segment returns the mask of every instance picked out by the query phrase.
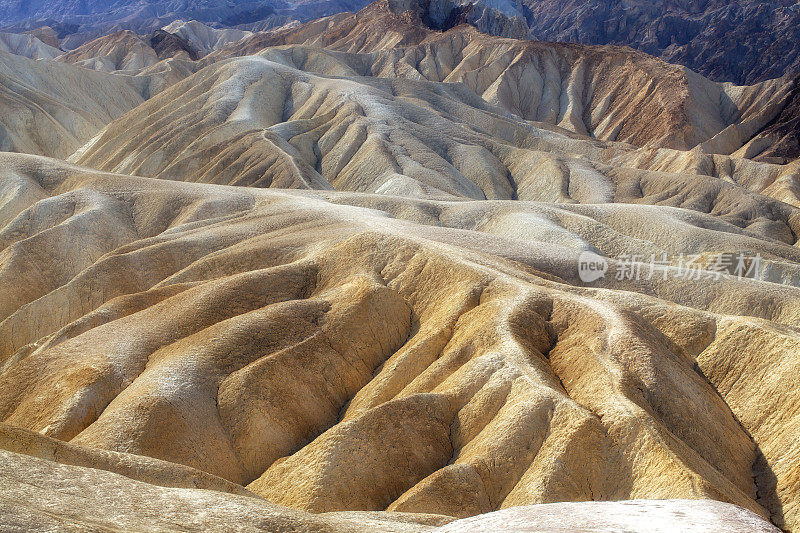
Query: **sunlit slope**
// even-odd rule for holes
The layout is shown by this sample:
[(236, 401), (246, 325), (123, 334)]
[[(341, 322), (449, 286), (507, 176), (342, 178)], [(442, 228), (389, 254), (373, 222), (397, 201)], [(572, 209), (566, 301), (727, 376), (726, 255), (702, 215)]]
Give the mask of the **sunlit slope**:
[[(410, 200), (377, 195), (247, 189), (104, 174), (42, 158), (4, 155), (6, 192), (2, 218), (0, 418), (7, 423), (84, 446), (157, 458), (193, 467), (242, 485), (276, 503), (311, 511), (390, 510), (467, 516), (512, 506), (556, 501), (646, 498), (709, 498), (736, 503), (791, 529), (797, 521), (797, 369), (798, 329), (797, 248), (698, 212), (664, 206), (559, 205), (519, 202)], [(586, 288), (576, 277), (576, 255), (586, 248), (614, 257), (630, 250), (677, 253), (704, 251), (761, 253), (777, 281), (654, 279), (628, 283), (609, 278)]]
[(668, 172), (675, 183), (700, 174), (725, 179), (792, 204), (798, 203), (798, 165), (771, 165), (733, 157), (663, 149), (637, 149), (627, 144), (600, 142), (541, 123), (525, 122), (484, 101), (463, 85), (412, 80), (364, 77), (344, 78), (314, 74), (286, 65), (276, 51), (260, 55), (229, 60), (210, 66), (147, 101), (141, 107), (115, 121), (71, 157), (76, 162), (104, 170), (171, 179), (264, 187), (334, 189), (418, 196), (447, 195), (477, 199), (512, 199), (593, 202), (613, 201), (620, 181), (660, 180)]
[[(800, 155), (796, 148), (773, 154), (769, 149), (780, 141), (778, 136), (765, 136), (753, 145), (750, 141), (782, 111), (789, 109), (795, 118), (798, 110), (791, 108), (791, 93), (797, 89), (797, 77), (788, 69), (784, 78), (741, 87), (728, 83), (715, 83), (682, 66), (671, 64), (626, 47), (592, 46), (498, 38), (481, 33), (465, 23), (443, 32), (430, 29), (425, 22), (436, 8), (437, 3), (378, 1), (356, 13), (340, 14), (297, 26), (255, 35), (213, 53), (204, 62), (240, 55), (249, 55), (277, 45), (304, 45), (318, 51), (323, 50), (365, 54), (354, 69), (363, 75), (418, 78), (434, 81), (462, 82), (482, 97), (525, 119), (543, 121), (603, 140), (620, 140), (631, 144), (685, 150), (701, 145), (706, 152), (728, 154), (739, 151), (743, 156), (774, 162)], [(312, 70), (323, 63), (318, 59), (309, 64)]]
[(58, 157), (66, 157), (87, 141), (109, 122), (142, 103), (144, 99), (137, 84), (125, 78), (97, 73), (47, 60), (38, 61), (0, 51), (0, 136), (0, 150)]

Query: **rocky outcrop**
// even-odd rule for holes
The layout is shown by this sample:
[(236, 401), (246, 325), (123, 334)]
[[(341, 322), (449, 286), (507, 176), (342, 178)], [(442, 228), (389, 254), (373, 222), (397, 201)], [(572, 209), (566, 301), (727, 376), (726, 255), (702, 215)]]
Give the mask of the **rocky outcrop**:
[(226, 45), (237, 42), (245, 38), (252, 36), (252, 32), (233, 29), (215, 29), (193, 20), (188, 22), (179, 20), (174, 22), (169, 25), (164, 27), (163, 31), (176, 36), (190, 45), (201, 57)]
[(512, 0), (479, 1), (473, 2), (449, 0), (432, 0), (428, 1), (408, 0), (392, 0), (387, 4), (394, 13), (401, 14), (409, 11), (414, 12), (427, 27), (437, 30), (447, 30), (460, 24), (467, 23), (475, 27), (481, 32), (502, 37), (524, 39), (528, 33), (528, 29), (520, 5)]
[(149, 38), (151, 46), (159, 59), (172, 58), (182, 58), (193, 60), (197, 60), (201, 55), (195, 47), (187, 40), (175, 34), (162, 30), (156, 30)]

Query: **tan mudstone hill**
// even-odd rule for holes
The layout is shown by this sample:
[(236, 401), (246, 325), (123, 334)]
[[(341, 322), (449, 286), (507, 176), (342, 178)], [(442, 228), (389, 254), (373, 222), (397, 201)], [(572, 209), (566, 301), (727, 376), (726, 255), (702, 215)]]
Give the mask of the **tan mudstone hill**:
[[(622, 201), (621, 189), (640, 199), (651, 194), (650, 187), (620, 187), (622, 181), (684, 183), (691, 177), (692, 187), (704, 182), (718, 186), (734, 183), (794, 205), (800, 204), (800, 161), (789, 165), (762, 164), (742, 157), (658, 148), (638, 148), (623, 142), (603, 142), (547, 123), (527, 121), (479, 98), (466, 85), (377, 76), (357, 76), (371, 56), (340, 54), (315, 49), (291, 47), (265, 50), (259, 54), (214, 63), (152, 98), (138, 108), (116, 120), (71, 157), (73, 161), (102, 170), (170, 179), (265, 187), (322, 188), (414, 196), (447, 195), (477, 199), (509, 199), (592, 202)], [(702, 211), (714, 208), (702, 200)]]
[(195, 20), (188, 21), (178, 20), (164, 27), (163, 30), (182, 39), (193, 47), (202, 56), (219, 49), (229, 44), (235, 43), (244, 39), (253, 36), (252, 32), (232, 28), (220, 29), (215, 29)]
[(96, 73), (50, 61), (37, 61), (21, 56), (0, 51), (0, 150), (58, 157), (66, 157), (91, 138), (109, 122), (144, 102), (140, 88), (125, 78)]
[(94, 71), (47, 59), (35, 60), (0, 50), (0, 150), (65, 158), (88, 141), (110, 122), (143, 103), (146, 99), (195, 72), (198, 66), (195, 62), (171, 58), (137, 71), (136, 76)]
[(85, 69), (116, 74), (138, 88), (143, 97), (147, 99), (175, 83), (188, 77), (200, 68), (200, 64), (195, 61), (198, 57), (198, 53), (189, 42), (177, 35), (159, 30), (149, 35), (141, 36), (131, 31), (121, 31), (95, 39), (57, 57), (55, 61), (80, 67), (79, 73)]
[[(140, 36), (129, 30), (123, 30), (91, 41), (60, 56), (58, 60), (65, 63), (75, 64), (90, 69), (108, 72), (119, 71), (137, 72), (156, 64), (162, 59), (166, 59), (155, 50), (150, 39)], [(168, 56), (186, 60), (195, 59), (193, 49), (169, 48), (164, 50)]]
[[(465, 24), (443, 32), (430, 29), (422, 22), (422, 8), (413, 1), (407, 6), (381, 0), (356, 13), (343, 13), (308, 23), (250, 35), (243, 31), (231, 36), (203, 26), (169, 25), (167, 35), (206, 50), (219, 48), (198, 62), (189, 61), (185, 54), (168, 58), (159, 54), (141, 37), (129, 31), (102, 37), (58, 58), (63, 61), (105, 71), (122, 71), (133, 74), (162, 73), (149, 97), (206, 66), (228, 58), (272, 50), (262, 55), (285, 62), (301, 70), (328, 76), (403, 78), (463, 84), (486, 101), (519, 118), (553, 125), (594, 139), (623, 142), (655, 149), (698, 150), (702, 153), (727, 155), (770, 163), (784, 163), (800, 155), (791, 133), (798, 114), (796, 107), (797, 77), (788, 76), (746, 87), (713, 82), (683, 67), (672, 65), (629, 48), (534, 42), (488, 36)], [(244, 37), (219, 49), (220, 43)], [(174, 103), (174, 94), (163, 101)]]
[[(589, 500), (707, 498), (734, 503), (791, 530), (798, 521), (798, 365), (800, 301), (798, 247), (705, 213), (661, 205), (579, 204), (413, 199), (372, 194), (259, 189), (156, 180), (102, 173), (48, 159), (7, 154), (3, 156), (2, 265), (0, 272), (0, 418), (6, 423), (85, 447), (179, 463), (243, 486), (271, 502), (316, 513), (361, 510), (467, 516), (528, 504)], [(587, 287), (577, 277), (577, 255), (586, 248), (611, 257), (629, 253), (760, 253), (773, 281), (655, 278), (628, 283), (609, 276)], [(796, 210), (774, 203), (771, 223), (794, 225)], [(743, 206), (759, 197), (732, 185), (725, 203)], [(72, 448), (55, 456), (78, 468), (90, 461)]]
[(53, 59), (58, 56), (63, 52), (55, 46), (49, 46), (33, 35), (27, 34), (0, 33), (0, 51), (22, 56), (31, 59)]
[(89, 69), (110, 72), (119, 70), (136, 71), (153, 65), (159, 62), (159, 58), (151, 46), (135, 33), (129, 30), (125, 30), (93, 40), (61, 56), (59, 60), (68, 63), (80, 65)]
[[(366, 54), (353, 69), (360, 74), (385, 77), (404, 77), (463, 83), (483, 98), (525, 119), (541, 121), (604, 140), (623, 141), (636, 145), (687, 150), (700, 146), (710, 153), (731, 154), (737, 151), (749, 158), (763, 157), (766, 161), (784, 160), (779, 154), (770, 154), (768, 148), (780, 141), (771, 136), (741, 149), (787, 107), (795, 118), (799, 113), (790, 106), (797, 79), (790, 76), (745, 87), (713, 82), (684, 67), (673, 65), (625, 47), (579, 45), (525, 41), (488, 36), (465, 24), (443, 32), (427, 29), (423, 23), (427, 3), (381, 0), (354, 14), (344, 13), (298, 26), (255, 35), (213, 53), (205, 62), (238, 55), (250, 55), (270, 46), (301, 44), (343, 52)], [(785, 153), (792, 159), (800, 155), (796, 149)], [(313, 71), (321, 61), (317, 59), (307, 67)]]

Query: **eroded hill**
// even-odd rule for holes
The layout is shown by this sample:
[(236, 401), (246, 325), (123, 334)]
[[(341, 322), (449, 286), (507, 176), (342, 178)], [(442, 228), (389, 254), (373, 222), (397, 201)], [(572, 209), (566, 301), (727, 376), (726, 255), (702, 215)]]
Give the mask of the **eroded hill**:
[[(781, 244), (707, 215), (664, 206), (554, 205), (519, 202), (443, 202), (376, 195), (275, 191), (172, 182), (105, 174), (29, 156), (5, 156), (6, 183), (18, 191), (3, 204), (4, 239), (0, 414), (4, 422), (83, 446), (147, 456), (187, 465), (242, 485), (276, 503), (316, 512), (367, 509), (466, 516), (518, 505), (590, 499), (709, 498), (733, 502), (792, 529), (796, 515), (796, 412), (797, 280), (800, 257), (793, 243)], [(584, 288), (573, 270), (579, 252), (587, 248), (609, 256), (631, 251), (668, 254), (756, 251), (783, 280), (702, 281), (655, 278), (630, 285), (612, 278)], [(681, 228), (682, 238), (664, 233), (663, 227)]]

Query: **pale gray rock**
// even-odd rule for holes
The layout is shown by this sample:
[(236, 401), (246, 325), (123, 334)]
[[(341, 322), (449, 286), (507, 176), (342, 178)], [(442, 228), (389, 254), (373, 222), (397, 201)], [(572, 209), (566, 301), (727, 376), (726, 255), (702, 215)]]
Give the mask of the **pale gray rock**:
[(610, 533), (625, 532), (648, 533), (698, 532), (709, 533), (779, 533), (780, 530), (752, 512), (733, 505), (711, 500), (630, 500), (617, 502), (572, 502), (516, 507), (453, 522), (439, 529), (440, 533), (480, 533), (488, 531), (507, 533)]

